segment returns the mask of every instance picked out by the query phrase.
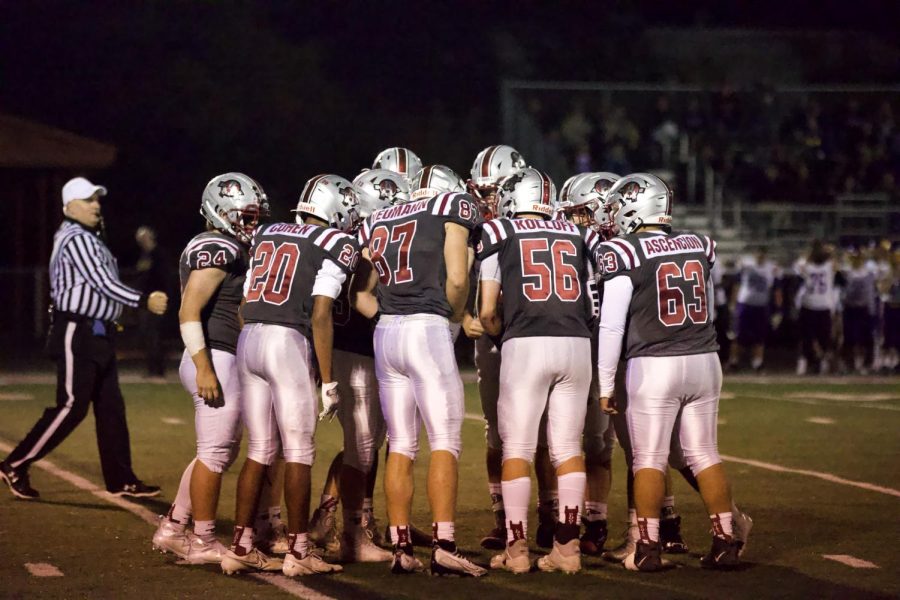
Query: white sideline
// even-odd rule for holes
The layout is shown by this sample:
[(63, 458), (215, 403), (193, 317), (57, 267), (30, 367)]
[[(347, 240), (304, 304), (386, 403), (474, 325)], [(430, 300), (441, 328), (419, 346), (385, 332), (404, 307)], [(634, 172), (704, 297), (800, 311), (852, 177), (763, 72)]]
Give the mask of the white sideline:
[(25, 563), (24, 566), (32, 576), (39, 577), (60, 577), (64, 576), (63, 572), (60, 569), (53, 565), (48, 563)]
[[(158, 516), (143, 506), (113, 495), (83, 477), (65, 470), (57, 466), (53, 462), (46, 459), (42, 459), (34, 465), (82, 490), (87, 491), (100, 498), (134, 514), (147, 523), (155, 527), (158, 523)], [(256, 573), (249, 576), (255, 579), (273, 585), (295, 597), (307, 600), (337, 600), (332, 597), (321, 593), (293, 579), (277, 574), (262, 574)], [(13, 447), (4, 441), (0, 441), (0, 450), (8, 453), (12, 451)]]
[(855, 568), (877, 569), (880, 568), (877, 564), (848, 555), (821, 555), (826, 559), (835, 561), (849, 566)]
[(890, 488), (868, 483), (849, 480), (832, 474), (802, 469), (794, 469), (771, 463), (725, 455), (720, 455), (721, 458), (726, 461), (739, 463), (757, 467), (777, 472), (789, 473), (810, 476), (834, 483), (855, 487), (897, 497), (900, 497), (900, 490)]

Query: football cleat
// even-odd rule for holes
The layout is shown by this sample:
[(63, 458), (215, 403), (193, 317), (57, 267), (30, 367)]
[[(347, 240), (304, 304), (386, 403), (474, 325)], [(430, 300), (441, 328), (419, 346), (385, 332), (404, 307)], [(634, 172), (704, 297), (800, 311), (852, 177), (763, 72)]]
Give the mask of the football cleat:
[(580, 539), (580, 547), (582, 554), (593, 556), (601, 556), (603, 553), (603, 548), (608, 536), (608, 525), (606, 520), (600, 520), (585, 523), (585, 532)]
[(677, 515), (673, 517), (667, 517), (660, 520), (660, 540), (662, 548), (665, 553), (676, 554), (688, 553), (688, 548), (681, 535), (680, 527), (681, 521), (681, 517)]
[(325, 562), (320, 556), (310, 551), (306, 556), (301, 559), (296, 557), (293, 553), (289, 553), (285, 556), (282, 567), (282, 571), (284, 575), (288, 577), (318, 574), (339, 573), (343, 571), (342, 566)]
[(245, 555), (238, 555), (232, 550), (228, 550), (223, 557), (221, 563), (221, 568), (224, 573), (228, 575), (245, 571), (264, 571), (268, 572), (281, 571), (284, 563), (281, 558), (267, 556), (256, 548), (254, 548)]
[(394, 574), (408, 574), (420, 572), (424, 571), (424, 566), (419, 559), (414, 556), (412, 544), (406, 544), (402, 546), (394, 546), (393, 557), (391, 564), (391, 572)]
[(509, 571), (515, 574), (520, 574), (529, 572), (531, 568), (531, 563), (528, 545), (526, 540), (522, 539), (517, 539), (500, 554), (496, 555), (491, 558), (490, 567), (493, 569), (501, 569)]
[(342, 562), (350, 563), (357, 562), (384, 562), (392, 560), (393, 554), (389, 551), (381, 548), (373, 543), (367, 530), (360, 528), (356, 534), (345, 531), (340, 546), (340, 558)]
[(286, 554), (289, 550), (288, 534), (285, 523), (280, 523), (274, 527), (268, 526), (260, 540), (254, 540), (254, 544), (267, 554), (277, 554), (281, 555)]
[(340, 540), (337, 534), (336, 519), (336, 512), (335, 508), (322, 509), (322, 507), (315, 509), (309, 524), (309, 540), (318, 546), (324, 549), (327, 553), (334, 554), (339, 551)]
[(724, 570), (728, 570), (737, 567), (740, 563), (739, 555), (740, 547), (735, 539), (726, 539), (718, 536), (714, 536), (709, 553), (700, 559), (701, 566), (705, 568)]
[(538, 559), (537, 566), (541, 571), (548, 572), (561, 571), (567, 574), (572, 574), (581, 570), (581, 557), (579, 540), (575, 538), (564, 544), (554, 541), (553, 548), (549, 554)]
[(5, 461), (0, 464), (0, 477), (8, 486), (12, 494), (17, 497), (25, 500), (36, 499), (40, 497), (39, 492), (31, 487), (29, 477), (27, 471), (20, 471), (7, 464)]
[(660, 542), (647, 543), (642, 541), (638, 541), (635, 546), (635, 551), (627, 555), (623, 562), (625, 568), (632, 571), (653, 572), (664, 570), (672, 567), (673, 563), (662, 558), (662, 550)]
[(458, 550), (455, 542), (444, 540), (436, 540), (432, 546), (431, 571), (432, 576), (443, 576), (480, 577), (487, 574), (487, 570), (464, 557)]
[(737, 556), (741, 557), (746, 549), (750, 532), (753, 526), (753, 520), (745, 512), (739, 511), (733, 515), (733, 537), (739, 548)]
[(611, 562), (621, 562), (630, 554), (634, 553), (639, 534), (637, 524), (629, 524), (624, 534), (624, 538), (622, 543), (614, 549), (603, 551), (602, 558)]
[(159, 516), (159, 523), (157, 528), (152, 537), (152, 548), (163, 553), (172, 553), (183, 559), (187, 559), (190, 552), (192, 542), (191, 535), (184, 528), (174, 523), (165, 516)]
[(216, 539), (209, 542), (203, 540), (195, 535), (191, 535), (189, 552), (186, 557), (187, 562), (191, 564), (220, 564), (227, 550), (225, 546)]
[(378, 546), (383, 546), (385, 543), (385, 539), (378, 527), (377, 519), (370, 513), (364, 514), (364, 527), (367, 535), (374, 544)]
[[(433, 544), (433, 536), (424, 532), (410, 523), (409, 528), (410, 540), (415, 547), (431, 547)], [(390, 534), (390, 526), (385, 527), (384, 539), (392, 542)]]
[(502, 550), (506, 549), (506, 528), (495, 527), (483, 537), (480, 542), (481, 547), (492, 550)]
[(123, 485), (118, 488), (107, 490), (111, 495), (121, 497), (133, 497), (137, 498), (150, 497), (154, 497), (160, 494), (161, 489), (157, 486), (148, 485), (140, 481)]

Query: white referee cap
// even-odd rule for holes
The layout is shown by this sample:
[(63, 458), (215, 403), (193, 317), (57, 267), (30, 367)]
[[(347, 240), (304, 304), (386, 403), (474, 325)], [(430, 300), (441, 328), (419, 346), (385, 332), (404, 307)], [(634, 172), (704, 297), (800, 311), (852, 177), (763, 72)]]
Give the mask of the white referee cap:
[(101, 196), (107, 195), (107, 188), (103, 186), (95, 185), (85, 178), (81, 177), (75, 177), (67, 182), (62, 189), (62, 200), (63, 206), (74, 200), (82, 200), (90, 198), (94, 193), (99, 191)]

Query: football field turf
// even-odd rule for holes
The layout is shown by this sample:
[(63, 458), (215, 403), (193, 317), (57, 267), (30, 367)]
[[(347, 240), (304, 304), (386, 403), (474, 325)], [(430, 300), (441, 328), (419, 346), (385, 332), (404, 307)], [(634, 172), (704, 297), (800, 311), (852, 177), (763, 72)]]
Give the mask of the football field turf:
[[(83, 488), (102, 488), (92, 415), (48, 458), (56, 470), (32, 467), (32, 483), (42, 494), (40, 501), (20, 501), (0, 487), (0, 597), (5, 598), (285, 598), (295, 597), (372, 598), (761, 598), (768, 597), (841, 598), (898, 597), (900, 586), (900, 379), (837, 381), (817, 379), (731, 380), (727, 378), (720, 410), (719, 443), (738, 503), (755, 521), (742, 571), (725, 573), (700, 570), (697, 557), (709, 547), (708, 520), (697, 495), (676, 476), (677, 502), (691, 554), (671, 557), (680, 567), (660, 574), (636, 574), (594, 558), (586, 558), (581, 575), (492, 573), (478, 580), (439, 579), (425, 575), (391, 576), (385, 564), (350, 565), (338, 576), (304, 578), (224, 576), (217, 566), (186, 566), (151, 550), (152, 517), (167, 511), (183, 469), (195, 452), (191, 402), (178, 384), (124, 383), (135, 470), (146, 482), (163, 486), (162, 497), (114, 505), (106, 494)], [(484, 438), (476, 387), (467, 383), (467, 416), (463, 432), (457, 536), (461, 548), (486, 565), (491, 553), (481, 551), (477, 540), (492, 524), (484, 465)], [(0, 384), (0, 457), (22, 438), (54, 396), (53, 384)], [(331, 458), (341, 445), (337, 421), (320, 426), (313, 486), (314, 506)], [(617, 449), (610, 507), (610, 546), (617, 545), (625, 522), (624, 469), (621, 451)], [(226, 544), (234, 508), (234, 486), (243, 455), (224, 479), (218, 532)], [(423, 451), (417, 465), (414, 523), (429, 530), (424, 481), (428, 453)], [(375, 501), (378, 519), (385, 521), (380, 472)], [(30, 574), (42, 564), (57, 568), (55, 577)], [(428, 553), (416, 550), (424, 561)]]

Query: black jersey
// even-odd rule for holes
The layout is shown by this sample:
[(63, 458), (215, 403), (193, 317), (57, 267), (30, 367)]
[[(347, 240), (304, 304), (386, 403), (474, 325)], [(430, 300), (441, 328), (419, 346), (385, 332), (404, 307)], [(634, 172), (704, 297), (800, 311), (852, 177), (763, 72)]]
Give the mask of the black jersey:
[(359, 234), (360, 244), (368, 247), (379, 278), (377, 292), (380, 311), (385, 314), (404, 315), (424, 313), (450, 317), (451, 308), (447, 300), (445, 288), (447, 272), (444, 257), (445, 223), (455, 223), (473, 231), (481, 221), (481, 216), (471, 196), (463, 193), (443, 193), (431, 199), (415, 201), (375, 211), (364, 223)]
[(489, 220), (483, 227), (478, 256), (482, 261), (497, 253), (503, 298), (504, 341), (511, 338), (539, 336), (574, 337), (591, 337), (591, 322), (595, 300), (588, 283), (593, 279), (593, 253), (600, 240), (596, 233), (589, 229), (564, 221), (546, 221), (538, 219), (501, 219)]
[(240, 329), (238, 319), (238, 311), (243, 293), (243, 286), (249, 260), (247, 248), (235, 239), (216, 231), (210, 231), (198, 235), (191, 240), (182, 252), (179, 263), (179, 272), (182, 294), (192, 270), (211, 268), (222, 269), (226, 274), (225, 279), (201, 312), (201, 321), (207, 345), (212, 349), (216, 349), (235, 354)]
[(258, 227), (254, 234), (250, 253), (251, 259), (244, 288), (245, 304), (242, 314), (246, 323), (269, 323), (297, 329), (311, 339), (311, 317), (313, 305), (313, 294), (317, 277), (323, 270), (336, 269), (346, 276), (354, 273), (359, 259), (359, 246), (354, 238), (336, 229), (309, 224), (277, 223)]
[(628, 310), (625, 355), (625, 359), (641, 356), (678, 356), (704, 353), (717, 351), (716, 333), (709, 309), (707, 289), (711, 268), (715, 261), (715, 243), (709, 237), (689, 232), (642, 231), (602, 243), (597, 250), (597, 261), (605, 282), (617, 277), (628, 277), (632, 285), (632, 299)]
[(370, 320), (352, 308), (349, 296), (351, 281), (349, 278), (342, 287), (340, 296), (335, 299), (333, 307), (333, 322), (334, 328), (333, 347), (338, 350), (374, 357), (373, 337), (374, 333), (374, 323)]

